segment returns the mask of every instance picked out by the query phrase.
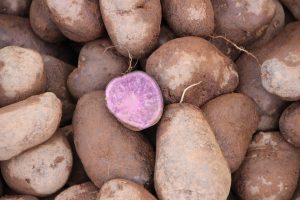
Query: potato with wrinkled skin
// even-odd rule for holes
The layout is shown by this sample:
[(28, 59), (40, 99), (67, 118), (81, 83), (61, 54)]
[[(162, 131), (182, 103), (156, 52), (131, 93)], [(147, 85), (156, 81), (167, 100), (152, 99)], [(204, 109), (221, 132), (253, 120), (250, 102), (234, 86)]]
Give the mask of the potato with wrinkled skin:
[(115, 0), (100, 0), (100, 7), (103, 20), (108, 33), (115, 47), (123, 56), (137, 58), (141, 58), (146, 55), (154, 49), (157, 42), (159, 36), (161, 20), (162, 16), (161, 11), (161, 5), (159, 0), (129, 0), (125, 1)]
[(234, 188), (237, 194), (241, 199), (254, 200), (290, 200), (296, 188), (299, 174), (300, 159), (298, 150), (283, 139), (279, 132), (260, 132), (255, 135), (249, 148), (246, 157), (238, 171), (234, 174), (233, 183)]
[(50, 12), (50, 16), (53, 21), (64, 35), (71, 40), (78, 42), (86, 42), (94, 40), (100, 37), (104, 32), (104, 26), (101, 17), (99, 5), (99, 0), (76, 0), (78, 1), (70, 0), (63, 0), (65, 1), (57, 0), (46, 0), (46, 2)]
[(205, 40), (197, 37), (185, 37), (172, 40), (166, 43), (159, 48), (147, 59), (146, 72), (156, 80), (161, 89), (166, 102), (169, 103), (174, 103), (179, 102), (185, 89), (193, 84), (199, 83), (201, 80), (201, 83), (189, 89), (186, 93), (184, 98), (185, 102), (200, 106), (209, 100), (221, 94), (232, 92), (238, 86), (238, 75), (235, 69), (235, 65), (229, 58), (224, 55), (214, 46)]
[(154, 164), (154, 153), (152, 148), (150, 145), (140, 133), (129, 130), (119, 123), (110, 113), (106, 107), (105, 95), (104, 91), (95, 91), (87, 94), (80, 98), (77, 104), (74, 114), (73, 119), (74, 137), (76, 149), (79, 156), (89, 177), (96, 186), (100, 188), (107, 181), (114, 178), (122, 178), (127, 179), (148, 187), (152, 185), (152, 180)]
[(213, 132), (200, 109), (190, 104), (171, 104), (166, 107), (165, 112), (158, 127), (156, 152), (155, 175), (154, 179), (155, 183), (155, 187), (159, 200), (166, 200), (173, 199), (180, 200), (196, 200), (203, 199), (207, 200), (226, 199), (229, 194), (231, 182), (231, 176), (229, 168), (215, 137)]
[(258, 112), (256, 110), (256, 105), (254, 101), (245, 95), (237, 93), (232, 93), (230, 94), (226, 94), (215, 98), (210, 101), (203, 106), (202, 105), (202, 109), (207, 119), (207, 120), (215, 134), (218, 143), (227, 161), (232, 172), (236, 171), (239, 167), (244, 159), (249, 145), (251, 141), (252, 137), (256, 130), (258, 126), (259, 118)]
[(79, 185), (75, 185), (65, 190), (58, 195), (56, 196), (55, 200), (96, 200), (97, 196), (97, 194), (99, 190), (94, 184), (90, 182), (87, 182)]
[(70, 75), (68, 79), (68, 87), (71, 93), (75, 98), (79, 98), (85, 94), (93, 91), (100, 90), (104, 90), (109, 81), (121, 75), (128, 69), (128, 63), (126, 58), (122, 56), (113, 48), (111, 48), (112, 44), (109, 39), (101, 39), (85, 44), (81, 50), (78, 61), (78, 67)]
[(0, 12), (1, 14), (14, 15), (24, 16), (28, 14), (29, 12), (31, 1), (32, 0), (1, 0), (0, 3)]
[(39, 200), (35, 197), (26, 195), (10, 195), (8, 196), (0, 197), (0, 200)]
[(61, 117), (62, 110), (62, 106), (60, 100), (52, 93), (48, 92), (40, 95), (30, 97), (30, 98), (8, 106), (0, 108), (0, 138), (1, 136), (0, 145), (0, 160), (7, 160), (21, 153), (26, 150), (42, 143), (49, 139), (55, 132), (59, 124)]
[(58, 130), (49, 140), (44, 143), (34, 147), (11, 159), (0, 163), (1, 167), (1, 171), (4, 179), (9, 186), (18, 193), (32, 195), (41, 197), (50, 195), (54, 193), (64, 186), (71, 172), (72, 164), (72, 154), (70, 146), (66, 137)]
[(102, 186), (97, 198), (97, 200), (125, 200), (123, 199), (130, 200), (157, 200), (156, 198), (143, 187), (142, 186), (130, 181), (122, 179), (114, 179), (107, 182)]
[(280, 0), (282, 3), (284, 5), (291, 11), (295, 18), (298, 18), (296, 19), (300, 20), (300, 2), (297, 0)]

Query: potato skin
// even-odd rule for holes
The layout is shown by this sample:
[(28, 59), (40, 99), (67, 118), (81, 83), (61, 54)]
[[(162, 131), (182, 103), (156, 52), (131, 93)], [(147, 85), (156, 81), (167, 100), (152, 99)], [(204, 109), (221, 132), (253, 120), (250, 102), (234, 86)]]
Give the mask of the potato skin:
[(133, 181), (140, 184), (148, 186), (152, 185), (152, 180), (154, 165), (154, 153), (152, 148), (150, 145), (140, 133), (128, 130), (122, 125), (111, 115), (106, 107), (105, 95), (104, 91), (95, 91), (87, 94), (80, 98), (77, 104), (73, 118), (74, 137), (76, 149), (79, 156), (89, 177), (96, 186), (100, 188), (107, 181), (114, 178), (122, 178)]
[(180, 101), (183, 92), (187, 87), (192, 85), (201, 81), (201, 83), (188, 90), (184, 98), (185, 102), (200, 106), (209, 100), (224, 93), (232, 92), (238, 86), (238, 75), (235, 69), (235, 64), (230, 59), (225, 56), (215, 47), (206, 40), (196, 37), (185, 37), (172, 40), (166, 43), (159, 48), (147, 59), (146, 72), (156, 80), (161, 88), (164, 98), (167, 103), (175, 103)]
[(34, 147), (7, 161), (1, 162), (1, 169), (3, 177), (8, 185), (14, 190), (19, 193), (42, 197), (43, 196), (47, 196), (54, 193), (64, 186), (71, 172), (72, 164), (72, 154), (70, 146), (65, 136), (58, 130), (55, 135), (41, 145)]
[(26, 16), (29, 12), (31, 1), (32, 0), (1, 0), (0, 3), (0, 13), (2, 14), (13, 15)]
[(1, 107), (23, 100), (33, 95), (39, 94), (45, 91), (46, 87), (46, 78), (44, 70), (44, 66), (43, 61), (41, 55), (37, 52), (30, 49), (27, 49), (15, 46), (11, 46), (0, 49), (0, 106)]
[(70, 75), (68, 79), (68, 87), (71, 93), (75, 98), (79, 98), (85, 94), (93, 91), (100, 90), (104, 90), (109, 81), (113, 80), (112, 79), (122, 75), (128, 68), (127, 59), (119, 54), (118, 52), (111, 48), (112, 44), (108, 39), (101, 39), (85, 44), (81, 50), (78, 61), (78, 67)]
[(274, 200), (289, 200), (292, 196), (295, 189), (296, 189), (300, 163), (299, 160), (299, 151), (294, 147), (283, 139), (279, 132), (260, 132), (255, 135), (253, 140), (248, 150), (247, 155), (242, 165), (234, 175), (233, 181), (236, 192), (241, 199), (254, 200), (258, 199), (263, 200), (273, 199)]
[(6, 196), (0, 197), (0, 200), (39, 200), (35, 197), (26, 195), (8, 195), (10, 196)]
[(295, 18), (298, 18), (296, 19), (300, 20), (300, 2), (297, 0), (280, 0), (282, 4), (283, 4), (291, 11)]
[(172, 104), (167, 106), (158, 128), (157, 137), (155, 173), (154, 182), (155, 180), (155, 188), (159, 199), (164, 200), (171, 199), (184, 200), (188, 199), (193, 200), (203, 199), (207, 200), (222, 199), (226, 199), (230, 191), (231, 179), (231, 175), (226, 161), (217, 142), (213, 132), (200, 109), (190, 104)]
[(236, 171), (239, 167), (244, 159), (249, 145), (251, 141), (252, 137), (256, 130), (258, 126), (259, 118), (258, 112), (256, 110), (256, 105), (254, 101), (245, 95), (237, 93), (233, 93), (220, 96), (212, 100), (205, 104), (202, 108), (207, 120), (215, 134), (218, 143), (227, 161), (232, 172)]
[(108, 33), (115, 47), (123, 56), (137, 58), (141, 58), (154, 49), (157, 42), (160, 30), (161, 19), (162, 17), (160, 0), (129, 0), (125, 1), (115, 0), (100, 0), (100, 7), (103, 20)]
[(90, 182), (86, 182), (79, 185), (75, 185), (65, 190), (58, 195), (56, 196), (54, 200), (96, 200), (98, 191), (99, 190), (94, 184)]
[(143, 187), (142, 186), (130, 181), (123, 179), (114, 179), (107, 182), (102, 186), (97, 198), (97, 200), (125, 200), (123, 199), (130, 200), (156, 200), (156, 198)]

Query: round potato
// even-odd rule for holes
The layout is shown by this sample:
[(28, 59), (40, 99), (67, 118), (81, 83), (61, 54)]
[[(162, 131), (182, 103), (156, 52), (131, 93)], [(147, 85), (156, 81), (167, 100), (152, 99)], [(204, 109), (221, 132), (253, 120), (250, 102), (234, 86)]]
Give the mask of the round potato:
[(256, 105), (254, 101), (245, 95), (236, 93), (231, 93), (220, 96), (212, 100), (205, 104), (202, 108), (203, 111), (206, 116), (207, 120), (216, 136), (217, 141), (227, 161), (232, 172), (236, 171), (239, 167), (244, 159), (249, 145), (251, 141), (252, 137), (256, 130), (258, 126), (259, 120), (259, 116), (256, 110)]
[(187, 35), (200, 36), (207, 36), (213, 33), (214, 29), (214, 13), (212, 4), (210, 0), (187, 0), (183, 1), (179, 0), (162, 0), (163, 15), (168, 24), (173, 31), (178, 35), (183, 36)]
[(94, 40), (102, 35), (104, 31), (104, 26), (101, 17), (99, 5), (99, 0), (62, 0), (64, 1), (58, 0), (46, 0), (50, 12), (50, 16), (53, 21), (65, 36), (70, 39), (77, 42), (86, 42)]
[(39, 200), (35, 197), (26, 195), (10, 195), (8, 196), (0, 197), (0, 200)]
[(281, 136), (279, 132), (260, 132), (255, 135), (253, 140), (248, 150), (247, 155), (242, 165), (234, 175), (233, 182), (235, 191), (241, 199), (254, 200), (287, 200), (291, 199), (293, 193), (296, 189), (300, 163), (299, 156), (299, 151), (294, 147), (285, 141)]
[(300, 20), (300, 1), (296, 0), (280, 0), (282, 3), (283, 4), (291, 11), (295, 18), (298, 18), (296, 19)]
[(30, 49), (27, 49), (15, 46), (11, 46), (0, 49), (0, 107), (1, 107), (23, 100), (33, 95), (39, 94), (45, 91), (46, 87), (46, 78), (44, 70), (44, 66), (42, 58), (40, 54)]
[(98, 195), (97, 200), (125, 200), (123, 199), (130, 200), (156, 200), (156, 198), (143, 187), (142, 186), (130, 181), (121, 179), (115, 179), (107, 182), (102, 186), (99, 194)]
[(215, 47), (206, 40), (196, 37), (184, 37), (169, 41), (156, 50), (147, 60), (146, 71), (149, 75), (153, 76), (158, 83), (163, 93), (163, 95), (167, 103), (174, 103), (179, 102), (185, 89), (193, 84), (199, 83), (199, 84), (189, 89), (186, 93), (184, 98), (185, 102), (200, 106), (209, 100), (224, 93), (232, 92), (238, 86), (238, 75), (235, 69), (235, 64), (230, 59), (225, 56)]
[(30, 7), (31, 1), (32, 0), (1, 0), (0, 3), (0, 13), (3, 14), (12, 15), (16, 15), (23, 16), (28, 15)]
[(158, 38), (160, 30), (161, 18), (161, 7), (160, 0), (129, 0), (125, 1), (115, 0), (101, 0), (100, 3), (101, 12), (104, 23), (108, 33), (115, 47), (123, 56), (136, 58), (140, 58), (144, 56), (148, 53), (155, 48)]
[(96, 200), (98, 191), (99, 190), (95, 185), (90, 182), (88, 182), (70, 187), (62, 192), (58, 195), (56, 196), (55, 200)]
[(219, 199), (226, 199), (229, 194), (231, 182), (231, 175), (226, 161), (217, 142), (213, 132), (200, 109), (195, 106), (188, 104), (170, 104), (166, 109), (158, 128), (157, 137), (155, 173), (154, 182), (155, 180), (155, 188), (159, 199), (194, 200), (204, 199), (208, 200)]
[(104, 90), (109, 81), (121, 75), (126, 71), (128, 67), (128, 63), (126, 58), (122, 56), (116, 51), (112, 47), (111, 49), (112, 43), (107, 39), (101, 39), (85, 44), (81, 50), (78, 61), (78, 67), (70, 75), (68, 79), (68, 87), (71, 93), (75, 98), (79, 98), (85, 94), (97, 90)]
[(98, 91), (96, 92), (89, 93), (80, 98), (77, 104), (73, 118), (74, 138), (77, 152), (84, 166), (85, 170), (92, 181), (99, 189), (106, 181), (116, 178), (122, 178), (127, 179), (148, 187), (152, 184), (152, 178), (154, 169), (154, 153), (152, 148), (150, 145), (140, 133), (129, 130), (119, 123), (108, 110), (106, 107), (105, 95), (104, 91)]
[(0, 160), (8, 160), (26, 150), (42, 143), (49, 139), (55, 132), (59, 124), (61, 118), (62, 110), (62, 106), (60, 100), (52, 93), (48, 92), (43, 94), (31, 97), (23, 101), (4, 107), (0, 109), (0, 138), (1, 136), (0, 145)]
[(70, 146), (65, 136), (58, 129), (57, 133), (46, 142), (38, 146), (34, 147), (11, 159), (10, 160), (1, 162), (1, 170), (3, 177), (8, 185), (14, 190), (19, 193), (37, 196), (46, 196), (54, 193), (64, 186), (71, 172), (72, 166), (72, 154)]
[(64, 38), (63, 34), (60, 31), (50, 18), (50, 16), (48, 8), (46, 4), (46, 0), (33, 0), (31, 5), (30, 12), (30, 23), (33, 30), (37, 35), (45, 41), (50, 42), (58, 42), (63, 40)]

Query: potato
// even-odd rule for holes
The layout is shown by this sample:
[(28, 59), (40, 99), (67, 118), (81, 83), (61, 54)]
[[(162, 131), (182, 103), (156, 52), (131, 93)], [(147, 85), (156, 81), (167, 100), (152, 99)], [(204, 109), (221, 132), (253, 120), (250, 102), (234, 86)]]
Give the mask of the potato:
[(39, 200), (35, 197), (26, 195), (10, 195), (12, 196), (8, 196), (0, 197), (0, 200)]
[(249, 145), (251, 141), (252, 137), (256, 130), (258, 126), (259, 120), (259, 116), (256, 110), (256, 105), (254, 101), (248, 97), (242, 94), (236, 93), (231, 93), (220, 96), (212, 100), (205, 104), (202, 108), (203, 111), (206, 116), (207, 120), (216, 136), (217, 141), (227, 161), (232, 172), (236, 171), (239, 167), (244, 159)]
[(82, 184), (73, 186), (68, 188), (58, 195), (56, 196), (55, 200), (96, 200), (97, 194), (99, 189), (93, 184), (91, 182), (87, 182)]
[(55, 135), (43, 144), (36, 146), (9, 160), (1, 162), (1, 170), (3, 177), (8, 185), (14, 190), (19, 193), (37, 196), (46, 196), (54, 193), (64, 186), (71, 172), (72, 164), (72, 154), (70, 146), (65, 136), (58, 130)]
[(129, 0), (125, 1), (115, 0), (100, 0), (100, 7), (103, 20), (108, 33), (116, 49), (124, 56), (136, 58), (141, 58), (154, 49), (157, 42), (160, 30), (161, 18), (161, 5), (159, 0)]
[(247, 155), (242, 165), (235, 174), (233, 180), (234, 188), (241, 199), (254, 200), (290, 200), (297, 185), (297, 181), (299, 174), (299, 169), (300, 163), (298, 150), (283, 139), (279, 132), (259, 132), (254, 138), (248, 150)]
[(73, 70), (75, 67), (64, 62), (51, 56), (45, 55), (42, 56), (43, 60), (46, 74), (47, 78), (47, 90), (48, 92), (52, 92), (61, 100), (62, 104), (62, 122), (66, 122), (72, 119), (73, 112), (75, 108), (75, 103), (68, 90), (67, 85), (67, 80), (69, 75)]
[(127, 180), (119, 179), (115, 179), (107, 182), (103, 185), (98, 195), (97, 200), (125, 200), (123, 199), (130, 200), (156, 200), (156, 198), (144, 188), (141, 186), (133, 182)]
[(186, 92), (184, 100), (185, 102), (200, 106), (209, 100), (224, 93), (232, 92), (238, 86), (238, 75), (235, 69), (235, 64), (230, 59), (225, 56), (215, 47), (206, 40), (196, 37), (184, 37), (172, 40), (163, 45), (154, 52), (148, 59), (146, 68), (146, 72), (153, 77), (158, 83), (163, 93), (163, 95), (167, 103), (172, 103), (179, 102), (182, 96), (184, 90), (188, 87), (201, 81), (201, 83), (195, 86)]
[(239, 50), (229, 42), (226, 41), (222, 38), (212, 38), (211, 37), (210, 42), (214, 45), (225, 55), (233, 60), (235, 60), (241, 55), (241, 51)]
[(291, 11), (295, 18), (298, 18), (296, 19), (300, 20), (300, 2), (297, 0), (280, 0), (282, 3), (283, 4)]
[(101, 18), (99, 6), (99, 0), (76, 0), (78, 1), (70, 0), (63, 0), (65, 1), (57, 0), (46, 0), (50, 12), (50, 16), (53, 21), (65, 36), (70, 39), (77, 42), (86, 42), (94, 40), (102, 35), (104, 31), (104, 26)]
[(33, 95), (39, 94), (45, 91), (46, 87), (46, 78), (44, 70), (44, 66), (42, 58), (40, 54), (32, 50), (14, 46), (11, 46), (0, 49), (0, 107), (1, 107), (23, 100)]
[(63, 34), (61, 32), (53, 22), (50, 18), (50, 16), (48, 8), (46, 4), (46, 0), (33, 0), (30, 9), (30, 23), (33, 30), (39, 37), (45, 41), (50, 42), (58, 42), (63, 40), (64, 38)]
[(156, 191), (159, 199), (164, 200), (168, 199), (185, 200), (196, 200), (203, 199), (207, 200), (226, 199), (230, 191), (231, 179), (231, 175), (226, 161), (217, 142), (213, 132), (200, 109), (195, 106), (188, 104), (171, 104), (166, 107), (164, 114), (158, 128), (157, 137), (155, 172), (154, 178)]
[(3, 14), (15, 15), (24, 16), (28, 14), (29, 13), (30, 3), (31, 5), (31, 0), (1, 0), (0, 3), (0, 13)]
[(187, 35), (200, 36), (207, 36), (213, 33), (214, 29), (214, 13), (212, 5), (211, 0), (187, 0), (183, 1), (179, 0), (162, 0), (163, 15), (165, 20), (167, 21), (171, 29), (178, 35), (183, 36)]
[(300, 101), (292, 104), (284, 111), (280, 118), (279, 124), (280, 128), (280, 130), (284, 138), (290, 143), (296, 147), (300, 147)]
[(77, 104), (73, 118), (74, 137), (76, 149), (79, 156), (89, 177), (96, 186), (100, 188), (106, 181), (116, 178), (124, 178), (149, 187), (152, 183), (152, 178), (154, 169), (154, 153), (152, 148), (148, 142), (139, 133), (128, 130), (115, 119), (109, 112), (105, 104), (106, 104), (104, 91), (98, 91), (89, 93), (80, 98)]
[(0, 109), (0, 138), (1, 136), (0, 145), (0, 160), (7, 160), (21, 153), (26, 150), (42, 143), (49, 139), (53, 135), (59, 124), (61, 117), (62, 109), (60, 100), (52, 93), (48, 92), (43, 94), (31, 97), (23, 101), (4, 107)]
[(78, 61), (78, 67), (70, 75), (68, 79), (68, 87), (71, 93), (75, 98), (79, 98), (85, 94), (97, 90), (104, 90), (108, 82), (114, 78), (119, 76), (127, 70), (128, 66), (127, 59), (119, 54), (112, 48), (110, 48), (112, 45), (109, 39), (101, 39), (85, 44), (81, 50)]

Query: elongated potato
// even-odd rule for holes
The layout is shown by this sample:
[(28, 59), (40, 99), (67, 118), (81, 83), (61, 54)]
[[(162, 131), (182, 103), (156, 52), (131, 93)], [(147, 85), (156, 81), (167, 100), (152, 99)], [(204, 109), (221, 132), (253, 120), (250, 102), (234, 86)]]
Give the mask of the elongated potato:
[(44, 93), (44, 94), (33, 96), (23, 101), (4, 107), (0, 109), (0, 138), (1, 136), (0, 145), (0, 160), (7, 160), (21, 153), (26, 150), (42, 143), (49, 139), (53, 135), (59, 124), (61, 117), (62, 110), (62, 106), (60, 100), (52, 93)]
[(152, 180), (154, 164), (154, 153), (152, 148), (150, 145), (140, 133), (131, 131), (119, 123), (110, 113), (106, 107), (105, 95), (103, 91), (97, 91), (85, 95), (78, 101), (73, 118), (74, 138), (77, 152), (89, 177), (96, 186), (100, 188), (104, 183), (111, 179), (118, 178), (124, 178), (149, 187), (152, 183)]
[(0, 197), (0, 200), (39, 200), (35, 197), (26, 195), (10, 195), (8, 196)]
[(97, 196), (97, 194), (99, 190), (94, 184), (90, 182), (87, 182), (79, 185), (75, 185), (65, 190), (55, 197), (55, 200), (96, 200)]
[(149, 75), (153, 76), (158, 83), (163, 93), (163, 95), (167, 103), (174, 103), (179, 102), (185, 89), (194, 84), (199, 83), (199, 84), (189, 89), (186, 93), (184, 98), (185, 102), (200, 106), (209, 100), (224, 93), (232, 92), (238, 86), (238, 75), (235, 69), (235, 64), (230, 59), (225, 56), (215, 47), (206, 40), (196, 37), (184, 37), (169, 41), (156, 50), (147, 60), (146, 71)]
[(159, 199), (164, 200), (170, 199), (185, 200), (196, 200), (203, 199), (207, 200), (226, 199), (230, 191), (231, 179), (231, 175), (226, 161), (217, 142), (213, 132), (200, 109), (190, 104), (170, 104), (166, 109), (158, 128), (157, 137), (155, 173), (154, 182), (155, 180), (155, 188)]
[(283, 4), (291, 11), (295, 18), (298, 18), (296, 19), (300, 20), (300, 2), (297, 0), (280, 0), (282, 3)]
[(0, 3), (0, 13), (2, 14), (15, 15), (24, 16), (28, 14), (29, 12), (31, 1), (32, 0), (1, 0)]

